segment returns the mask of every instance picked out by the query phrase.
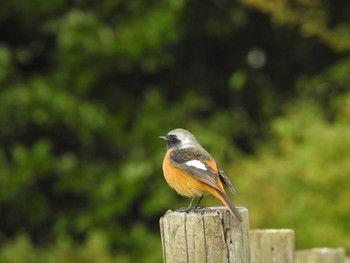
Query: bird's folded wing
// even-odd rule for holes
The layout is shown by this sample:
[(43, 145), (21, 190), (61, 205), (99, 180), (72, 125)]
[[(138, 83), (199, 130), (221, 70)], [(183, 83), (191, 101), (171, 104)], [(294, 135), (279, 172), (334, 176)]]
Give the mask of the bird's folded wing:
[(221, 179), (224, 183), (229, 189), (232, 194), (236, 194), (236, 192), (232, 184), (229, 179), (226, 175), (224, 171), (221, 169), (219, 165), (217, 165), (219, 173), (219, 175)]
[(170, 159), (172, 164), (176, 167), (187, 173), (189, 175), (194, 177), (202, 182), (207, 184), (212, 187), (222, 192), (222, 191), (217, 185), (218, 176), (216, 172), (212, 169), (198, 151), (195, 151), (187, 149), (181, 149), (173, 151), (170, 155)]

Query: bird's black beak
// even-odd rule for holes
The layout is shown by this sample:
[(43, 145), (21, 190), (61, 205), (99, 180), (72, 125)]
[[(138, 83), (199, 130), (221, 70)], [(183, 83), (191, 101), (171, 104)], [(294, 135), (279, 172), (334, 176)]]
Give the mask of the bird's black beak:
[(165, 140), (166, 141), (167, 140), (166, 136), (160, 136), (157, 138)]

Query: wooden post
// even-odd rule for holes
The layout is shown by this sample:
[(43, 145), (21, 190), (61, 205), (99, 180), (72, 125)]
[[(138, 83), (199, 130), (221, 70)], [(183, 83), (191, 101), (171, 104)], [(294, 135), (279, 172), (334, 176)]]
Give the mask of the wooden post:
[(163, 261), (167, 263), (182, 262), (190, 263), (215, 262), (223, 262), (250, 263), (249, 244), (249, 227), (248, 210), (243, 207), (236, 207), (244, 220), (241, 223), (229, 213), (225, 207), (212, 207), (208, 208), (193, 209), (188, 212), (168, 211), (160, 220), (160, 229), (162, 242), (163, 256)]
[(266, 230), (250, 230), (250, 235), (251, 263), (294, 263), (294, 231), (290, 229), (268, 229)]
[(345, 252), (344, 248), (312, 248), (314, 249), (296, 251), (295, 254), (295, 263), (344, 263), (345, 261)]

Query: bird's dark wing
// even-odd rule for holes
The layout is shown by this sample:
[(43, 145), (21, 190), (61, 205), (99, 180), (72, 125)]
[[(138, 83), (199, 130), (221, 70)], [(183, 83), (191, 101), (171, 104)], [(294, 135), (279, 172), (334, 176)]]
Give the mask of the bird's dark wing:
[(218, 164), (217, 165), (217, 166), (219, 173), (220, 178), (229, 189), (232, 194), (236, 194), (236, 192), (232, 184), (229, 179), (226, 175), (224, 171), (222, 170)]
[(170, 155), (170, 159), (172, 164), (176, 167), (187, 173), (189, 175), (194, 177), (202, 182), (207, 184), (221, 192), (222, 190), (218, 187), (216, 182), (218, 179), (218, 173), (210, 167), (208, 162), (213, 162), (213, 161), (210, 155), (203, 151), (195, 148), (187, 148), (185, 149), (178, 149), (173, 151)]

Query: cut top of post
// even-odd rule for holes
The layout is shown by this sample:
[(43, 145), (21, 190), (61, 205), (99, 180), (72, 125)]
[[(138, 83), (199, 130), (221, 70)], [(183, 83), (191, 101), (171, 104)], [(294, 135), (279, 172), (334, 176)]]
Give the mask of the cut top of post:
[(212, 208), (194, 209), (188, 212), (168, 211), (160, 220), (160, 226), (163, 250), (163, 256), (164, 262), (239, 262), (246, 263), (250, 262), (249, 245), (249, 227), (248, 210), (243, 207), (236, 207), (244, 220), (241, 223), (229, 213), (225, 207), (210, 207)]

